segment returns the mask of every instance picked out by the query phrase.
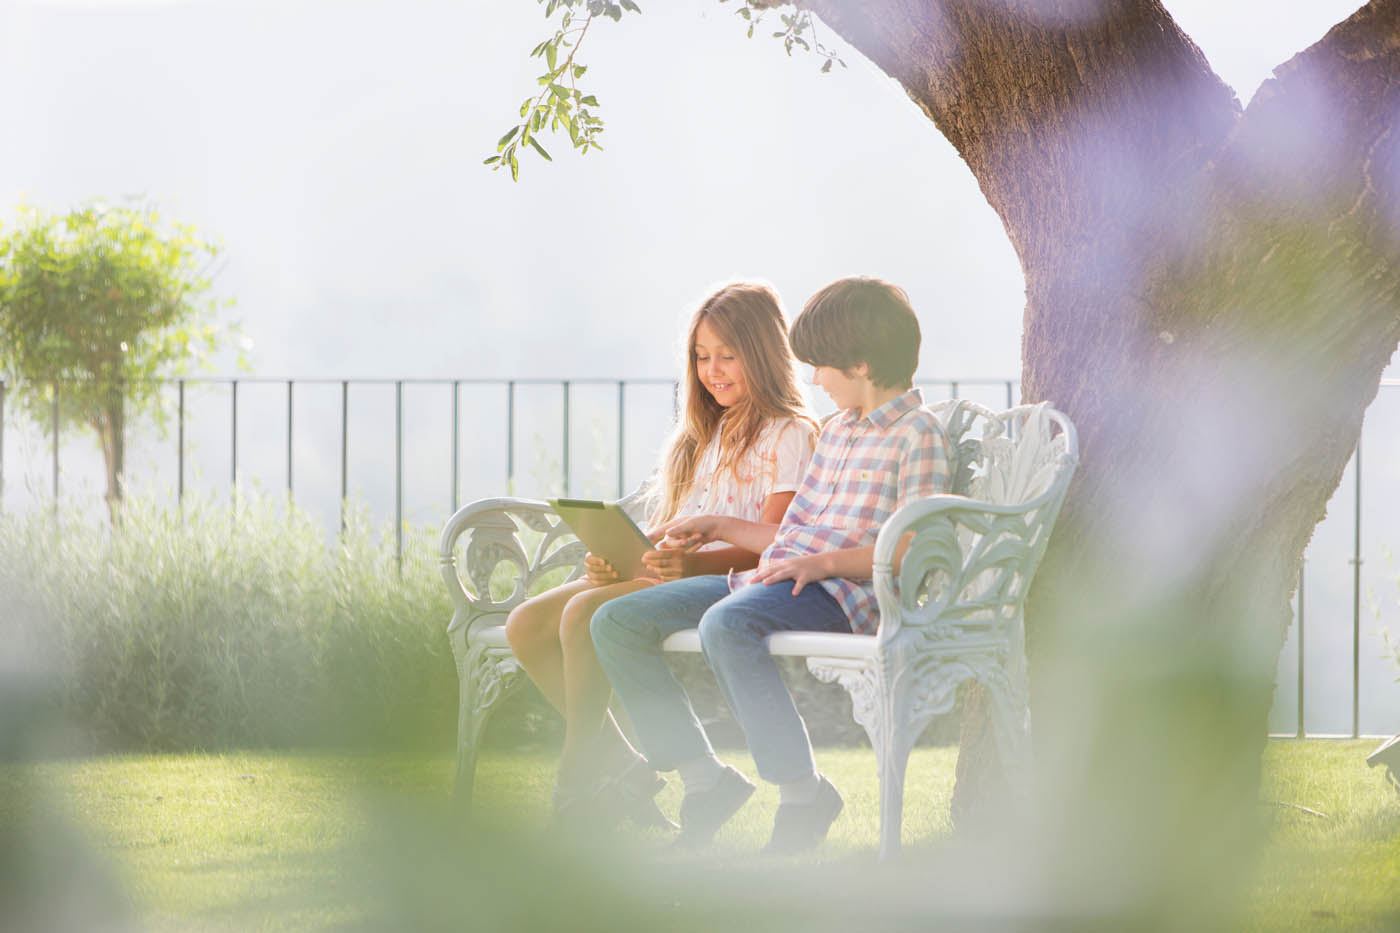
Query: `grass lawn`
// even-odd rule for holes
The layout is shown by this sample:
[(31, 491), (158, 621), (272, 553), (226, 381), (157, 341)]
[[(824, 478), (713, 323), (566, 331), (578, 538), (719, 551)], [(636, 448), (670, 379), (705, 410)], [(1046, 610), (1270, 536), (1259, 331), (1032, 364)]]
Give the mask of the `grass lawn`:
[[(888, 866), (875, 862), (879, 802), (872, 755), (865, 749), (820, 749), (819, 764), (846, 795), (847, 807), (820, 853), (777, 863), (757, 857), (778, 800), (766, 785), (703, 853), (669, 853), (663, 834), (626, 831), (607, 843), (575, 848), (544, 836), (552, 756), (486, 753), (480, 762), (473, 824), (465, 826), (446, 805), (453, 763), (440, 757), (243, 754), (123, 757), (0, 768), (0, 872), (0, 929), (63, 929), (136, 928), (164, 930), (465, 929), (484, 930), (837, 929), (873, 910), (876, 928), (912, 927), (949, 908), (929, 902), (931, 877), (956, 888), (957, 866), (948, 863), (948, 804), (956, 749), (920, 748), (911, 759), (905, 823), (906, 857)], [(1261, 807), (1268, 830), (1243, 926), (1256, 929), (1400, 929), (1400, 797), (1364, 759), (1374, 742), (1278, 741), (1268, 747)], [(680, 795), (673, 783), (659, 798), (664, 809), (674, 814)], [(986, 886), (988, 877), (968, 869), (968, 885)], [(751, 761), (726, 755), (749, 774)]]

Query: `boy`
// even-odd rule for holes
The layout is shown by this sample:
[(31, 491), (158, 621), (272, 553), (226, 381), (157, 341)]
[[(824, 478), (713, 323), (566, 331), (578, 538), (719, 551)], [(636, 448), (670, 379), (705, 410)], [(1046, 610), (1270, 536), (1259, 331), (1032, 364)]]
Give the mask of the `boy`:
[(678, 769), (685, 787), (678, 845), (706, 843), (752, 794), (755, 785), (717, 759), (687, 698), (662, 658), (661, 644), (671, 633), (698, 623), (702, 649), (745, 736), (761, 777), (780, 786), (780, 805), (766, 853), (787, 854), (821, 843), (844, 804), (834, 785), (816, 771), (807, 731), (766, 645), (768, 635), (782, 631), (874, 632), (879, 619), (871, 580), (874, 543), (881, 524), (901, 506), (948, 489), (946, 439), (912, 382), (920, 341), (919, 325), (903, 290), (874, 278), (849, 278), (831, 283), (811, 298), (790, 329), (794, 354), (815, 368), (814, 379), (842, 409), (822, 429), (806, 477), (778, 527), (721, 516), (691, 516), (666, 527), (672, 543), (686, 547), (717, 539), (762, 554), (758, 569), (745, 574), (698, 576), (660, 585), (604, 603), (590, 624), (599, 660), (627, 710), (650, 765), (658, 770)]

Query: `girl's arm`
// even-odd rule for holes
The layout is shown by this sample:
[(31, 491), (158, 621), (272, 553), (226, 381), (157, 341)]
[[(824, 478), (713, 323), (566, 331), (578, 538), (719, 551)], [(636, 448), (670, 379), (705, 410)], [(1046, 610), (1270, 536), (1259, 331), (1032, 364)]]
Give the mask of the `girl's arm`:
[[(687, 532), (677, 536), (671, 529), (691, 519), (684, 519), (666, 526), (669, 538), (674, 544), (644, 554), (642, 558), (645, 565), (664, 581), (681, 577), (726, 573), (732, 570), (747, 570), (757, 566), (760, 552), (770, 543), (795, 492), (787, 491), (770, 495), (765, 498), (758, 523), (734, 519), (743, 526), (769, 530), (766, 536), (754, 535), (751, 543), (758, 547), (745, 546), (727, 537), (717, 535), (710, 538), (701, 538)], [(688, 549), (709, 540), (722, 540), (730, 542), (731, 546), (704, 551), (696, 551)], [(693, 516), (700, 519), (718, 518), (716, 516)]]
[(775, 537), (781, 520), (781, 511), (774, 521), (769, 521), (768, 502), (781, 496), (790, 501), (794, 493), (789, 492), (767, 497), (761, 520), (757, 522), (749, 521), (730, 516), (708, 515), (691, 516), (674, 521), (663, 527), (666, 535), (679, 546), (688, 548), (718, 540), (757, 554), (761, 553)]

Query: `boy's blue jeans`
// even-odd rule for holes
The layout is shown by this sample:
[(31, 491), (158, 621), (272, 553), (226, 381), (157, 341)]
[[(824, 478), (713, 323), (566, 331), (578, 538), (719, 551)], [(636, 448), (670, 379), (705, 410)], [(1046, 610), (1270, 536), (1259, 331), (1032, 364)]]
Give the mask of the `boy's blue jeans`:
[(731, 594), (725, 576), (711, 575), (678, 580), (622, 596), (606, 603), (592, 616), (591, 631), (598, 658), (627, 711), (649, 763), (658, 770), (671, 770), (682, 762), (714, 753), (686, 695), (667, 665), (660, 645), (671, 633), (698, 625), (703, 652), (726, 700), (744, 732), (760, 776), (771, 783), (784, 783), (804, 778), (815, 771), (809, 735), (766, 645), (767, 635), (783, 631), (850, 632), (849, 623), (838, 602), (817, 584), (809, 584), (794, 598), (791, 581), (743, 586)]

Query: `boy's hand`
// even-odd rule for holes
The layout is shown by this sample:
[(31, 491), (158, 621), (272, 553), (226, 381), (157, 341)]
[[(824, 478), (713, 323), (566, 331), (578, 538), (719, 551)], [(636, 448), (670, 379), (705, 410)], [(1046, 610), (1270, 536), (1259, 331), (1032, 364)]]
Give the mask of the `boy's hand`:
[(586, 577), (595, 584), (605, 584), (617, 582), (620, 576), (616, 569), (604, 559), (588, 552), (584, 559)]
[(794, 580), (792, 595), (797, 596), (807, 584), (832, 576), (829, 564), (829, 554), (815, 554), (792, 558), (786, 558), (772, 561), (754, 572), (751, 582), (769, 585), (784, 580)]
[(673, 542), (672, 547), (690, 548), (721, 539), (725, 520), (725, 516), (709, 515), (695, 515), (674, 520), (663, 526), (660, 531)]
[(686, 549), (664, 544), (657, 549), (644, 552), (640, 558), (651, 575), (665, 582), (682, 578), (686, 575), (689, 563)]

